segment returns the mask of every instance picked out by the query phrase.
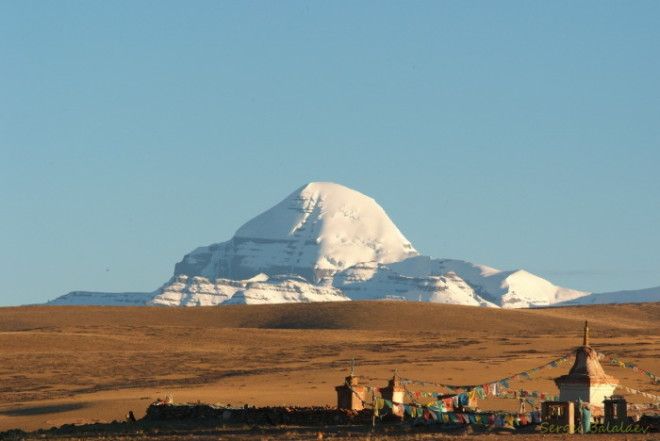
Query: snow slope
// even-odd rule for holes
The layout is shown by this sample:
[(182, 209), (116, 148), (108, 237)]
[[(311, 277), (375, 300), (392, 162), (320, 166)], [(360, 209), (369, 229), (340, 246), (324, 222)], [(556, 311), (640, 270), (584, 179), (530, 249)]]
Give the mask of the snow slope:
[(478, 296), (466, 282), (453, 272), (449, 272), (442, 275), (429, 275), (418, 277), (399, 274), (387, 266), (371, 262), (356, 265), (336, 275), (333, 281), (335, 287), (339, 288), (353, 300), (402, 300), (495, 307), (496, 305)]
[(417, 256), (389, 265), (390, 269), (402, 275), (414, 277), (440, 276), (452, 272), (469, 284), (476, 294), (485, 300), (506, 308), (524, 308), (538, 306), (545, 306), (559, 302), (573, 299), (590, 294), (587, 292), (574, 290), (557, 286), (542, 278), (523, 270), (503, 271), (489, 267), (459, 260), (445, 259), (434, 259), (427, 256)]

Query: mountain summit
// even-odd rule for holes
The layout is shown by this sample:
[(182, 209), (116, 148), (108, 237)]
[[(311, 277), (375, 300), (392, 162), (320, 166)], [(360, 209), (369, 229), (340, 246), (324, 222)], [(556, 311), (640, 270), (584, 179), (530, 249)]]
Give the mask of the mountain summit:
[(139, 305), (184, 306), (279, 303), (362, 300), (395, 300), (458, 304), (490, 307), (523, 308), (574, 303), (610, 303), (660, 300), (660, 292), (656, 289), (633, 292), (621, 292), (598, 295), (557, 286), (542, 278), (523, 270), (506, 271), (453, 259), (437, 259), (419, 254), (375, 200), (359, 192), (335, 183), (313, 182), (299, 188), (279, 203), (241, 226), (230, 240), (198, 248), (186, 255), (176, 264), (173, 277), (156, 291), (149, 293), (102, 293), (75, 291), (54, 300), (51, 304)]
[(360, 262), (375, 262), (385, 264), (400, 261), (418, 254), (378, 203), (373, 199), (359, 192), (338, 184), (325, 182), (312, 182), (296, 190), (279, 203), (241, 226), (230, 241), (198, 248), (187, 255), (175, 266), (175, 275), (201, 276), (211, 279), (217, 278), (248, 279), (262, 272), (271, 276), (279, 274), (297, 274), (312, 282), (318, 282)]

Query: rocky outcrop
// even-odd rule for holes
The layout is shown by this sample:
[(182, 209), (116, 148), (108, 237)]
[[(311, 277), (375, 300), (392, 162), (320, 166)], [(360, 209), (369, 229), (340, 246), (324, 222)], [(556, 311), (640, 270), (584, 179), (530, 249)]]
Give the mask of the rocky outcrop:
[(243, 290), (239, 291), (223, 304), (260, 304), (283, 303), (302, 303), (326, 301), (351, 301), (342, 291), (334, 287), (330, 286), (315, 285), (311, 284), (301, 277), (291, 276), (276, 276), (267, 280), (251, 282)]
[(260, 274), (251, 279), (244, 280), (218, 279), (211, 281), (205, 277), (181, 275), (175, 276), (168, 282), (156, 291), (155, 295), (148, 301), (148, 305), (171, 306), (215, 306), (223, 303), (230, 299), (238, 292), (245, 289), (251, 282), (255, 282), (267, 280), (268, 276)]
[(191, 277), (183, 275), (175, 276), (155, 293), (152, 299), (148, 301), (148, 305), (171, 306), (214, 306), (224, 304), (257, 304), (280, 303), (300, 303), (326, 301), (347, 301), (351, 300), (338, 289), (331, 286), (321, 286), (310, 283), (300, 276), (292, 275), (270, 277), (262, 273), (250, 279), (237, 281), (228, 279), (217, 279), (212, 281), (200, 276)]

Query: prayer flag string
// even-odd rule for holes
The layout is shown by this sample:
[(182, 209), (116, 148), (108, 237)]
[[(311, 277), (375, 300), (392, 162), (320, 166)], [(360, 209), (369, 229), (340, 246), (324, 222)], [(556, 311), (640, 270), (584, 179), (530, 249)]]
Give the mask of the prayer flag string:
[(638, 372), (650, 378), (653, 383), (658, 383), (658, 377), (652, 373), (639, 367), (635, 364), (631, 363), (627, 363), (619, 359), (613, 357), (609, 355), (599, 352), (598, 355), (599, 359), (604, 359), (608, 360), (611, 365), (613, 365), (633, 370), (634, 372)]
[(625, 390), (630, 393), (640, 395), (653, 400), (657, 402), (660, 402), (660, 396), (652, 394), (635, 389), (629, 387), (624, 385), (618, 385), (617, 387)]
[(554, 368), (567, 361), (571, 354), (567, 354), (557, 359), (551, 361), (541, 366), (537, 367), (491, 382), (485, 383), (481, 385), (453, 385), (424, 381), (416, 380), (405, 378), (401, 378), (402, 384), (414, 384), (426, 386), (436, 386), (446, 389), (451, 392), (465, 390), (467, 391), (475, 389), (484, 391), (493, 387), (501, 387), (505, 389), (509, 389), (509, 382), (514, 380), (523, 379), (530, 379), (533, 373), (546, 368)]

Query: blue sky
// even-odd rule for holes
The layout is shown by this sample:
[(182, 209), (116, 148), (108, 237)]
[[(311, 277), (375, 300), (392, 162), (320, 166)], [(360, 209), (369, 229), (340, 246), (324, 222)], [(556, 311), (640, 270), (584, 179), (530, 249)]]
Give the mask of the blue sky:
[(0, 2), (0, 248), (1, 306), (40, 302), (72, 290), (140, 291), (154, 289), (170, 277), (175, 261), (197, 246), (229, 239), (240, 225), (308, 181), (338, 181), (375, 198), (419, 251), (438, 257), (461, 258), (505, 269), (524, 268), (567, 287), (600, 291), (660, 286), (660, 2), (565, 1), (541, 2), (432, 1), (426, 2), (206, 2), (124, 1)]

